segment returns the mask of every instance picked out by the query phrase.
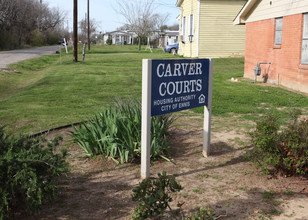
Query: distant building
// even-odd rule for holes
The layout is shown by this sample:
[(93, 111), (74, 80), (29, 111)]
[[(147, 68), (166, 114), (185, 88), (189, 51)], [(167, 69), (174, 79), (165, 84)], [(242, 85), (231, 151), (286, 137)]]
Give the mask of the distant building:
[(283, 0), (277, 1), (253, 0), (249, 0), (240, 11), (234, 20), (234, 24), (241, 25), (246, 24), (246, 41), (244, 77), (255, 79), (255, 69), (261, 69), (259, 80), (263, 80), (271, 83), (281, 85), (296, 90), (308, 93), (308, 0)]
[(247, 0), (177, 0), (176, 6), (180, 8), (180, 36), (179, 40), (180, 44), (179, 54), (188, 57), (217, 57), (240, 56), (244, 56), (245, 46), (245, 26), (237, 26), (233, 25), (233, 20), (246, 1)]
[(104, 44), (107, 44), (107, 40), (110, 39), (112, 40), (112, 44), (133, 44), (133, 40), (135, 36), (136, 37), (134, 33), (127, 31), (113, 31), (111, 32), (106, 32), (104, 35)]
[(163, 47), (165, 46), (174, 44), (178, 42), (179, 31), (177, 30), (166, 30), (160, 33), (161, 46)]

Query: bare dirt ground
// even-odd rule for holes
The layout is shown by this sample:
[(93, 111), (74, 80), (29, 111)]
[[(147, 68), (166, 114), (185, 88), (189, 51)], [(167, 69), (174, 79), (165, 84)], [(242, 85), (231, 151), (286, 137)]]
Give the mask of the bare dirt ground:
[[(212, 117), (211, 155), (205, 159), (202, 155), (202, 127), (203, 119), (199, 116), (184, 116), (179, 118), (171, 132), (172, 158), (176, 165), (164, 161), (152, 162), (151, 167), (151, 175), (155, 176), (163, 171), (171, 175), (176, 175), (176, 180), (185, 188), (173, 196), (174, 200), (171, 204), (172, 209), (178, 213), (178, 217), (187, 216), (198, 207), (208, 207), (215, 213), (218, 219), (308, 219), (308, 179), (301, 177), (287, 177), (264, 175), (247, 161), (245, 157), (247, 150), (251, 149), (246, 132), (254, 127), (253, 123), (242, 120), (237, 117), (228, 118)], [(71, 173), (61, 178), (59, 194), (53, 204), (46, 205), (38, 216), (30, 217), (32, 219), (129, 219), (136, 204), (131, 199), (132, 190), (140, 181), (140, 166), (136, 164), (127, 164), (117, 167), (114, 162), (104, 160), (100, 158), (90, 159), (83, 157), (73, 157), (82, 151), (75, 144), (69, 144), (69, 150), (72, 155), (69, 160), (71, 167)], [(162, 219), (171, 219), (171, 215), (167, 212)], [(59, 132), (65, 134), (64, 139), (68, 140), (67, 130)], [(55, 136), (57, 132), (50, 135)]]

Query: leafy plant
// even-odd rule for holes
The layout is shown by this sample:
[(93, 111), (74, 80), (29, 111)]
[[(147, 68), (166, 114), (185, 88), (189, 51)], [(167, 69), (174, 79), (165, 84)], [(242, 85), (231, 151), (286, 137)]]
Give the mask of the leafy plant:
[(197, 208), (197, 211), (189, 216), (183, 219), (188, 220), (213, 220), (217, 218), (215, 218), (216, 214), (208, 207), (209, 208), (199, 207), (201, 208)]
[[(141, 152), (141, 107), (140, 102), (136, 101), (125, 102), (118, 100), (114, 106), (104, 110), (93, 118), (87, 122), (83, 122), (77, 129), (75, 126), (71, 134), (75, 143), (77, 143), (84, 151), (88, 157), (101, 154), (111, 158), (118, 163), (117, 158), (122, 163), (134, 160), (140, 158)], [(164, 116), (153, 117), (151, 121), (151, 150), (150, 154), (151, 158), (155, 158), (160, 157), (164, 158), (169, 155), (170, 151), (167, 139), (167, 132), (174, 121), (176, 119), (170, 115), (162, 115)]]
[(45, 201), (53, 199), (57, 188), (56, 185), (55, 177), (67, 172), (68, 170), (68, 164), (64, 161), (67, 151), (63, 150), (61, 154), (54, 153), (54, 147), (58, 145), (59, 137), (49, 142), (47, 146), (43, 146), (39, 140), (35, 139), (29, 139), (22, 136), (16, 137), (6, 134), (4, 130), (4, 126), (0, 126), (0, 182), (1, 186), (0, 191), (0, 219), (5, 219), (18, 210), (37, 211)]
[(158, 174), (158, 179), (146, 179), (141, 182), (133, 191), (132, 200), (139, 203), (134, 210), (132, 218), (135, 219), (144, 219), (150, 217), (156, 216), (163, 215), (168, 206), (171, 212), (173, 212), (169, 205), (172, 200), (170, 193), (178, 192), (184, 188), (180, 184), (176, 182), (175, 177), (168, 177), (164, 170), (163, 174)]
[(275, 115), (269, 114), (257, 122), (256, 130), (250, 134), (255, 148), (251, 157), (252, 160), (256, 165), (261, 167), (264, 171), (268, 173), (270, 168), (274, 167), (278, 173), (280, 171), (285, 175), (293, 175), (298, 174), (303, 175), (308, 174), (308, 119), (300, 121), (298, 119), (300, 112), (293, 111), (290, 115), (290, 120), (286, 128), (280, 129), (281, 125), (278, 121), (278, 119)]

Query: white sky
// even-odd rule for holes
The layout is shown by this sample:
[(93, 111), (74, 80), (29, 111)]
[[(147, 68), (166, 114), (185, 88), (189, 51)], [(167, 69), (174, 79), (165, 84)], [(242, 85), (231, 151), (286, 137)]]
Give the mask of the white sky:
[[(109, 31), (113, 31), (117, 28), (123, 25), (125, 21), (122, 16), (117, 14), (114, 9), (117, 5), (115, 0), (90, 0), (90, 19), (93, 17), (98, 24), (98, 31), (104, 32)], [(157, 8), (156, 12), (163, 14), (169, 13), (169, 17), (167, 25), (172, 25), (178, 23), (176, 19), (180, 12), (179, 9), (175, 5), (177, 1), (175, 0), (155, 0), (155, 5)], [(67, 13), (65, 25), (69, 26), (70, 30), (72, 30), (73, 22), (73, 0), (42, 0), (43, 2), (48, 3), (50, 7), (59, 7), (63, 11)], [(78, 19), (79, 21), (84, 18), (87, 11), (87, 0), (78, 0)], [(128, 1), (144, 1), (142, 0), (125, 0)]]

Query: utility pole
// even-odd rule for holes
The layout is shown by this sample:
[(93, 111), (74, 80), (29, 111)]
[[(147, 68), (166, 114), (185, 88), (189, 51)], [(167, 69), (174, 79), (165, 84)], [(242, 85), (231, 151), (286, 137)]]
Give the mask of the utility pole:
[(42, 0), (40, 0), (39, 11), (40, 9), (39, 14), (37, 21), (38, 19), (38, 30), (40, 33), (40, 28), (41, 16), (42, 4)]
[(77, 37), (78, 27), (77, 28), (78, 22), (78, 0), (74, 0), (74, 10), (73, 27), (73, 45), (74, 49), (73, 54), (74, 57), (73, 62), (78, 62), (78, 44), (77, 40), (78, 41)]
[(87, 20), (88, 34), (88, 50), (90, 50), (90, 15), (89, 12), (90, 14), (89, 10), (90, 12), (89, 5), (89, 0), (87, 2)]

